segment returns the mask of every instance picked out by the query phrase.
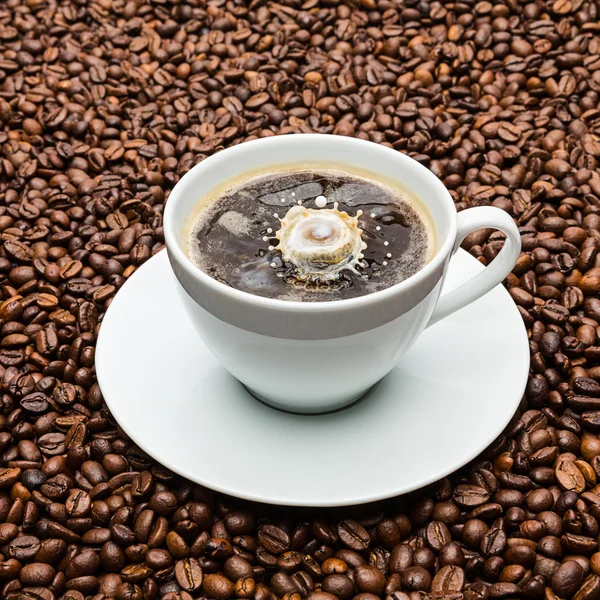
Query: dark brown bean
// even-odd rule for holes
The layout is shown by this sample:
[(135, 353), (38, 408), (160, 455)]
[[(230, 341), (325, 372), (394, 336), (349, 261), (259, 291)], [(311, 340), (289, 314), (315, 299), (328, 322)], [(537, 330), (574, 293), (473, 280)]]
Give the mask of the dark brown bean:
[(338, 528), (338, 534), (341, 542), (351, 549), (358, 552), (366, 550), (370, 544), (370, 537), (367, 531), (357, 522), (353, 520), (346, 520), (339, 523)]

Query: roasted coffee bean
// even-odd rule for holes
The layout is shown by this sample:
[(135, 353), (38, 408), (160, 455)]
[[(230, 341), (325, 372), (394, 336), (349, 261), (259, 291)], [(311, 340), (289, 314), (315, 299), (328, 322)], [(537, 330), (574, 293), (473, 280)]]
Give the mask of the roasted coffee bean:
[[(420, 600), (427, 594), (449, 600), (484, 600), (508, 597), (596, 600), (600, 597), (600, 562), (597, 558), (600, 461), (600, 316), (598, 132), (597, 5), (563, 0), (547, 3), (357, 3), (239, 3), (75, 3), (68, 0), (57, 8), (9, 1), (0, 7), (0, 316), (2, 327), (0, 355), (0, 564), (1, 596), (78, 600), (98, 594), (120, 600), (191, 597), (341, 600)], [(424, 163), (446, 185), (459, 210), (486, 203), (508, 211), (521, 228), (523, 251), (506, 284), (529, 333), (532, 373), (514, 420), (486, 453), (442, 482), (364, 513), (354, 509), (289, 513), (223, 498), (170, 474), (125, 438), (107, 410), (95, 377), (95, 345), (104, 312), (123, 283), (163, 245), (162, 216), (166, 197), (188, 168), (222, 148), (256, 137), (307, 132), (349, 135), (387, 145)], [(498, 233), (486, 230), (468, 235), (463, 246), (484, 265), (493, 260), (504, 240)]]
[(462, 592), (465, 584), (465, 575), (462, 568), (455, 566), (444, 566), (437, 572), (432, 581), (431, 586), (431, 592), (436, 595), (445, 596), (449, 594)]
[(333, 595), (343, 600), (348, 600), (354, 596), (354, 582), (347, 575), (341, 574), (333, 574), (327, 576), (322, 583), (322, 590)]
[(495, 556), (501, 554), (506, 546), (507, 537), (505, 532), (500, 527), (493, 527), (486, 532), (482, 538), (480, 546), (482, 554), (486, 556)]
[(366, 550), (370, 544), (370, 536), (363, 526), (353, 520), (344, 520), (338, 526), (338, 535), (341, 542), (351, 549), (358, 552)]
[(225, 575), (232, 581), (237, 581), (238, 579), (251, 578), (254, 576), (254, 571), (251, 564), (245, 559), (238, 556), (231, 556), (225, 561), (223, 570)]
[(489, 597), (493, 599), (498, 598), (504, 598), (514, 596), (519, 593), (519, 589), (517, 585), (513, 583), (505, 582), (499, 582), (491, 585), (489, 589)]
[(591, 598), (597, 597), (600, 593), (600, 577), (593, 575), (589, 575), (585, 580), (579, 589), (576, 593), (574, 597), (577, 600), (587, 600)]
[(381, 594), (385, 585), (385, 576), (380, 570), (375, 567), (367, 565), (362, 565), (355, 568), (354, 580), (357, 587), (360, 591), (377, 595)]
[(461, 546), (455, 542), (450, 542), (441, 548), (439, 555), (440, 566), (458, 566), (463, 567), (465, 563), (465, 554)]
[(481, 505), (488, 501), (490, 496), (489, 495), (485, 488), (475, 485), (460, 485), (456, 487), (453, 497), (456, 503), (461, 507), (470, 509)]
[(407, 569), (402, 575), (402, 584), (404, 589), (408, 591), (429, 591), (432, 581), (431, 574), (421, 566), (415, 566)]
[(33, 559), (39, 550), (41, 545), (39, 538), (29, 535), (22, 535), (12, 540), (8, 545), (6, 549), (6, 554), (9, 558), (13, 558), (22, 562), (28, 561)]
[(385, 518), (377, 523), (376, 530), (377, 538), (382, 545), (391, 550), (394, 546), (400, 542), (402, 536), (398, 524), (393, 519)]
[(204, 577), (202, 586), (205, 593), (209, 597), (214, 598), (217, 600), (227, 600), (233, 596), (235, 589), (234, 584), (225, 577), (218, 574), (209, 574)]
[(148, 505), (150, 509), (160, 516), (166, 516), (171, 514), (177, 506), (177, 497), (173, 492), (167, 491), (160, 491), (151, 496)]
[(43, 563), (32, 563), (24, 566), (21, 570), (19, 576), (21, 583), (27, 586), (41, 586), (39, 587), (47, 586), (51, 583), (55, 573), (55, 569), (50, 565)]
[(202, 570), (196, 559), (192, 558), (178, 561), (175, 565), (175, 575), (177, 582), (182, 589), (190, 593), (199, 590), (202, 584)]
[(34, 560), (37, 562), (46, 563), (55, 566), (60, 562), (67, 552), (67, 545), (63, 540), (50, 538), (42, 541), (40, 545), (40, 548), (36, 554)]
[(416, 550), (413, 557), (413, 566), (421, 566), (427, 570), (431, 570), (434, 566), (436, 557), (434, 553), (431, 549), (427, 548), (421, 548)]
[(462, 541), (469, 547), (473, 549), (479, 548), (482, 539), (489, 529), (488, 525), (480, 519), (469, 519), (464, 525), (462, 532)]
[(414, 552), (413, 547), (406, 543), (402, 543), (397, 545), (391, 552), (389, 560), (389, 569), (391, 573), (399, 573), (401, 574), (407, 569), (413, 565)]
[(445, 523), (438, 521), (433, 521), (427, 526), (426, 533), (426, 541), (433, 550), (438, 551), (451, 541), (451, 535)]
[(94, 575), (100, 567), (101, 562), (96, 552), (89, 548), (85, 548), (76, 556), (70, 561), (65, 572), (66, 577), (69, 579), (90, 575)]
[(275, 554), (280, 554), (288, 550), (290, 546), (290, 539), (288, 534), (281, 528), (271, 524), (268, 524), (261, 527), (258, 532), (258, 540), (268, 552)]
[(553, 591), (560, 597), (571, 597), (578, 589), (584, 577), (584, 570), (578, 562), (572, 560), (564, 563), (556, 570), (552, 577), (551, 586)]

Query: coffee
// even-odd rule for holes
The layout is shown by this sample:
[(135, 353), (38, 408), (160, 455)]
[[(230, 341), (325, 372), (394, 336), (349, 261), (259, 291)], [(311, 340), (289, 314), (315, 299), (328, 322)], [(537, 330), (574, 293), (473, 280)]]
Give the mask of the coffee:
[(395, 285), (419, 271), (430, 259), (433, 249), (433, 234), (424, 211), (408, 200), (405, 193), (377, 181), (347, 172), (321, 169), (278, 171), (249, 177), (212, 198), (205, 199), (190, 220), (186, 234), (187, 254), (198, 267), (215, 279), (232, 287), (255, 295), (284, 300), (309, 301), (341, 300), (369, 294)]

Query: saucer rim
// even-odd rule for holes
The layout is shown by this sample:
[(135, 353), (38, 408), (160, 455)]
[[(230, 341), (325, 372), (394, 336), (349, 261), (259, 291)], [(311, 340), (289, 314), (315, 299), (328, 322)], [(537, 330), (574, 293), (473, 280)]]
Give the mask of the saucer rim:
[[(289, 498), (266, 497), (206, 481), (201, 477), (175, 465), (169, 460), (157, 458), (155, 452), (149, 451), (146, 444), (139, 441), (137, 434), (132, 434), (129, 427), (123, 426), (118, 416), (118, 402), (112, 403), (108, 400), (111, 386), (107, 384), (107, 379), (99, 374), (104, 370), (98, 367), (103, 361), (103, 355), (108, 352), (101, 327), (96, 346), (96, 376), (105, 402), (117, 424), (134, 443), (157, 463), (165, 467), (177, 475), (208, 489), (231, 497), (262, 504), (304, 508), (332, 508), (359, 505), (383, 501), (410, 493), (436, 482), (460, 469), (480, 455), (501, 434), (512, 418), (496, 427), (490, 430), (487, 443), (478, 446), (465, 453), (466, 459), (444, 469), (435, 475), (418, 480), (401, 489), (381, 491), (375, 494), (364, 494), (343, 500), (295, 501)], [(502, 286), (504, 300), (511, 304), (522, 324), (519, 328), (521, 340), (511, 352), (519, 352), (523, 355), (518, 362), (524, 366), (521, 376), (520, 394), (515, 394), (511, 416), (516, 412), (524, 394), (529, 374), (530, 362), (527, 331), (516, 306), (505, 288)], [(165, 248), (141, 266), (128, 280), (124, 285), (133, 285), (132, 281), (136, 281), (138, 273), (161, 255), (170, 267)], [(469, 257), (474, 267), (476, 263), (480, 269), (485, 269), (483, 265), (462, 248), (457, 252)], [(120, 303), (118, 293), (104, 316), (102, 323), (109, 317), (114, 303)], [(296, 414), (297, 419), (313, 419), (315, 415)], [(470, 308), (467, 306), (453, 315)], [(182, 311), (187, 321), (189, 317)], [(369, 389), (363, 398), (369, 395)], [(245, 391), (255, 401), (254, 397)]]

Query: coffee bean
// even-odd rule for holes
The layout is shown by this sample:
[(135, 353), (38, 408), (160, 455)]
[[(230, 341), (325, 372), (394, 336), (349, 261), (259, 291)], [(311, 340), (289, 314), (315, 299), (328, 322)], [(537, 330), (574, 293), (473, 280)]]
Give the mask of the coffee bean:
[(591, 598), (597, 597), (600, 593), (600, 578), (595, 575), (589, 575), (585, 580), (579, 589), (576, 593), (574, 597), (577, 600), (588, 600)]
[[(430, 4), (382, 5), (366, 0), (355, 10), (343, 4), (165, 5), (146, 2), (81, 6), (66, 1), (53, 15), (14, 2), (0, 8), (4, 25), (0, 35), (0, 173), (0, 265), (2, 337), (0, 367), (4, 394), (0, 399), (0, 576), (3, 595), (78, 600), (96, 594), (123, 599), (216, 597), (272, 599), (271, 578), (288, 589), (284, 600), (337, 598), (419, 600), (425, 595), (468, 600), (522, 596), (595, 600), (600, 596), (600, 570), (596, 558), (600, 499), (595, 490), (600, 474), (600, 377), (598, 236), (600, 232), (597, 123), (597, 8), (589, 2)], [(94, 348), (103, 313), (125, 280), (162, 247), (163, 205), (174, 184), (193, 164), (225, 146), (256, 137), (312, 131), (350, 135), (388, 145), (423, 162), (442, 180), (459, 209), (487, 203), (508, 211), (520, 225), (524, 250), (506, 284), (529, 333), (532, 373), (514, 421), (486, 454), (440, 483), (367, 514), (353, 510), (289, 514), (223, 498), (169, 474), (125, 438), (107, 412), (95, 378)], [(484, 265), (497, 256), (503, 238), (488, 230), (469, 235), (464, 247)], [(192, 592), (178, 581), (175, 565), (187, 561), (204, 571), (204, 582)], [(77, 23), (65, 43), (64, 23)]]
[(17, 537), (10, 542), (7, 547), (6, 554), (9, 558), (13, 558), (19, 561), (23, 562), (31, 560), (35, 557), (40, 548), (40, 540), (36, 537), (29, 535), (23, 535), (18, 537)]
[(70, 517), (81, 517), (87, 515), (91, 507), (91, 500), (89, 494), (81, 490), (74, 490), (65, 501), (65, 508)]
[[(535, 549), (523, 543), (517, 545), (513, 545), (509, 547), (504, 555), (504, 558), (508, 563), (529, 566), (533, 564), (536, 558)], [(560, 543), (557, 537), (553, 539)], [(541, 545), (542, 540), (538, 543)]]
[(457, 522), (460, 517), (460, 509), (452, 502), (438, 502), (434, 507), (431, 519), (439, 521), (447, 525), (451, 525)]
[[(242, 535), (251, 533), (254, 526), (254, 518), (252, 514), (246, 511), (230, 511), (224, 518), (225, 526), (231, 535)], [(211, 517), (209, 507), (202, 505), (208, 519)]]
[(24, 243), (17, 240), (7, 240), (4, 244), (4, 250), (10, 258), (18, 262), (28, 263), (32, 261), (33, 255), (31, 248)]
[(322, 590), (333, 595), (342, 600), (348, 600), (354, 596), (354, 582), (347, 576), (343, 574), (334, 574), (326, 576), (322, 583)]
[(31, 563), (22, 567), (19, 577), (22, 584), (29, 586), (48, 586), (51, 582), (55, 574), (55, 570), (51, 565), (43, 563)]
[(67, 552), (67, 545), (63, 540), (50, 538), (42, 541), (39, 549), (34, 558), (35, 562), (45, 563), (57, 566)]
[(391, 550), (394, 546), (400, 542), (401, 538), (401, 532), (399, 526), (393, 519), (385, 518), (377, 523), (376, 532), (377, 538), (383, 546)]
[(455, 542), (450, 542), (441, 548), (439, 555), (440, 566), (458, 566), (463, 567), (465, 563), (465, 554), (461, 546)]
[(248, 561), (238, 556), (231, 556), (225, 561), (223, 570), (225, 575), (232, 581), (236, 581), (240, 579), (251, 578), (253, 577), (254, 573), (252, 566)]
[(119, 572), (125, 565), (126, 558), (123, 551), (119, 545), (111, 541), (107, 540), (102, 547), (99, 554), (103, 568), (109, 572)]
[(428, 548), (420, 548), (414, 552), (413, 561), (413, 566), (420, 566), (428, 570), (433, 569), (435, 562), (436, 557), (432, 550)]
[(408, 544), (405, 543), (396, 545), (390, 554), (389, 563), (389, 568), (391, 573), (398, 573), (402, 574), (405, 570), (412, 566), (414, 555), (414, 549)]
[(556, 570), (552, 577), (551, 587), (554, 592), (561, 597), (571, 597), (578, 589), (583, 579), (584, 573), (583, 569), (578, 562), (572, 560), (564, 563)]
[(454, 501), (460, 506), (464, 508), (473, 508), (481, 505), (488, 501), (490, 497), (489, 493), (482, 487), (474, 485), (460, 485), (456, 487), (454, 494)]
[(336, 596), (330, 593), (326, 592), (313, 592), (308, 596), (308, 600), (336, 600), (337, 598)]
[(433, 521), (427, 526), (426, 533), (426, 540), (432, 549), (438, 551), (447, 544), (450, 543), (451, 539), (450, 533), (445, 523), (438, 521)]
[(209, 574), (204, 577), (202, 586), (204, 591), (208, 596), (217, 600), (228, 600), (234, 593), (234, 584), (225, 577), (217, 574)]
[(591, 554), (598, 548), (598, 542), (593, 538), (581, 535), (569, 533), (565, 533), (561, 538), (561, 542), (564, 548), (571, 553)]
[(100, 567), (101, 561), (97, 554), (93, 550), (86, 548), (70, 561), (65, 571), (65, 574), (68, 579), (72, 579), (95, 574)]
[(506, 546), (507, 538), (506, 534), (500, 527), (492, 527), (482, 537), (480, 546), (482, 554), (486, 556), (493, 556), (501, 554)]
[(0, 489), (4, 489), (9, 488), (18, 480), (21, 474), (21, 468), (0, 468)]
[(202, 570), (196, 559), (192, 558), (178, 561), (175, 565), (175, 576), (178, 583), (182, 589), (191, 593), (199, 590), (202, 584)]
[(270, 586), (278, 596), (283, 596), (287, 594), (292, 594), (297, 592), (297, 587), (293, 579), (288, 574), (281, 572), (277, 572), (273, 574), (270, 580)]
[(402, 584), (405, 590), (412, 591), (425, 591), (429, 590), (432, 582), (431, 574), (421, 566), (415, 566), (407, 569), (402, 575)]
[(290, 539), (288, 534), (281, 528), (271, 524), (268, 524), (261, 527), (258, 532), (258, 541), (264, 546), (266, 550), (274, 554), (281, 554), (290, 548)]
[(489, 597), (493, 599), (500, 598), (505, 598), (513, 596), (519, 593), (519, 589), (517, 585), (513, 583), (503, 582), (499, 582), (491, 585), (489, 589)]
[(380, 595), (383, 591), (385, 584), (385, 577), (381, 571), (374, 567), (367, 565), (360, 565), (355, 570), (355, 582), (358, 589), (362, 592), (371, 593), (375, 595)]
[(360, 524), (353, 520), (344, 520), (338, 526), (338, 533), (340, 541), (351, 549), (359, 552), (367, 549), (370, 544), (370, 537), (367, 531)]
[(473, 549), (479, 547), (483, 537), (489, 529), (488, 525), (480, 519), (469, 519), (464, 525), (462, 532), (462, 538), (465, 544)]
[(0, 580), (12, 580), (18, 577), (22, 567), (21, 563), (16, 559), (10, 558), (0, 562)]
[(443, 596), (454, 593), (462, 592), (465, 584), (465, 575), (462, 568), (455, 566), (444, 566), (437, 572), (432, 581), (431, 586), (431, 591), (433, 594)]

